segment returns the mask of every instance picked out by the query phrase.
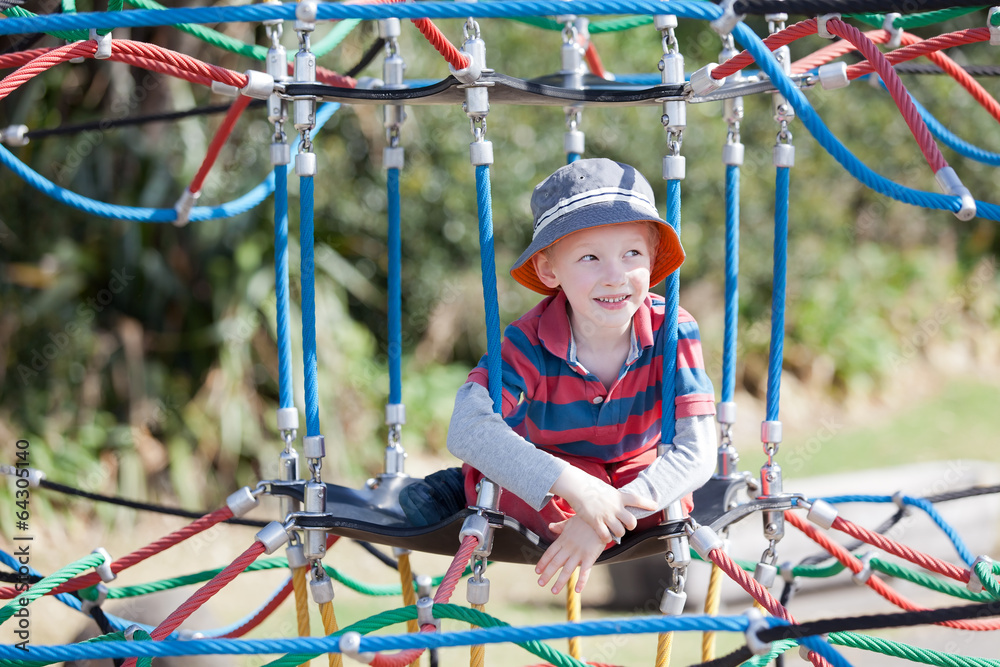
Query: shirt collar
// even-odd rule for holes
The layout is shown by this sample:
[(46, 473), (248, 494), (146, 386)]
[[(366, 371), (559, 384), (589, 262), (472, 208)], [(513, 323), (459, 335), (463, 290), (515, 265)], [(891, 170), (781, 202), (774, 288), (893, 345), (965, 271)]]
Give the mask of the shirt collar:
[[(578, 365), (567, 307), (567, 300), (564, 292), (560, 289), (556, 295), (552, 296), (540, 316), (538, 334), (541, 344), (552, 354), (566, 361), (573, 366)], [(631, 335), (630, 352), (626, 363), (631, 364), (638, 358), (643, 350), (653, 345), (654, 341), (651, 313), (652, 303), (651, 296), (647, 294), (644, 302), (633, 317)]]

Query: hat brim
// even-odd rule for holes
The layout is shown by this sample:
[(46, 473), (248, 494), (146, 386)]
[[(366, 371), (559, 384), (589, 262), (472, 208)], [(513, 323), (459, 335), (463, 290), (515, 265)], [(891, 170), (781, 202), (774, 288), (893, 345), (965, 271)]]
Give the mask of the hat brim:
[(544, 295), (556, 294), (558, 289), (549, 288), (539, 278), (532, 257), (572, 233), (592, 228), (638, 222), (651, 222), (658, 225), (659, 243), (654, 253), (649, 286), (655, 286), (680, 267), (684, 260), (685, 254), (677, 234), (673, 227), (660, 218), (654, 218), (625, 202), (617, 201), (587, 207), (553, 222), (541, 230), (511, 268), (510, 274), (517, 282), (531, 290)]

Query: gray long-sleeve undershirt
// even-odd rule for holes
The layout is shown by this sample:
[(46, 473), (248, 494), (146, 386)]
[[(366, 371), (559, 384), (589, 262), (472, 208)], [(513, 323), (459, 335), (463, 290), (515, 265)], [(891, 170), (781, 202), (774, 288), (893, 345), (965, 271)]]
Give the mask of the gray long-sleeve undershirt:
[[(451, 453), (478, 470), (505, 489), (519, 497), (537, 511), (547, 502), (551, 487), (569, 463), (537, 447), (514, 432), (493, 409), (492, 401), (487, 390), (477, 383), (468, 382), (459, 389), (448, 433), (447, 446)], [(622, 490), (652, 499), (660, 510), (703, 485), (711, 476), (715, 469), (716, 435), (714, 416), (704, 415), (677, 419), (672, 447), (641, 472), (636, 479), (624, 486)], [(639, 519), (654, 512), (628, 508)]]

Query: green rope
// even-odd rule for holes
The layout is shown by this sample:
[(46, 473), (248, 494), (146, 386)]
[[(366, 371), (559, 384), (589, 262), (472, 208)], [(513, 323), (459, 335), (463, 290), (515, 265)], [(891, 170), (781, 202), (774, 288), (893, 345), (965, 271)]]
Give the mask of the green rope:
[[(192, 35), (214, 46), (258, 60), (265, 60), (268, 48), (258, 45), (250, 45), (212, 29), (197, 24), (176, 24), (175, 27)], [(167, 9), (167, 7), (152, 0), (126, 0), (129, 5), (141, 9), (158, 10)]]
[(937, 592), (975, 602), (989, 602), (994, 598), (987, 593), (973, 593), (965, 587), (891, 562), (873, 558), (870, 562), (870, 567), (874, 570), (924, 587)]
[(92, 553), (66, 566), (41, 580), (30, 588), (13, 599), (0, 609), (0, 625), (11, 618), (16, 611), (63, 583), (84, 571), (98, 566), (104, 563), (104, 555)]
[(621, 31), (652, 24), (653, 20), (653, 16), (635, 16), (601, 21), (590, 24), (588, 31), (592, 34), (596, 34)]
[(1000, 27), (1000, 12), (995, 12), (990, 19), (990, 25), (997, 27)]
[[(169, 578), (142, 584), (112, 588), (108, 589), (108, 599), (116, 599), (134, 597), (208, 581), (221, 572), (223, 567), (177, 577)], [(374, 585), (365, 583), (347, 576), (330, 566), (324, 566), (325, 570), (332, 578), (359, 593), (371, 596), (391, 596), (400, 595), (402, 591), (401, 584)], [(287, 560), (284, 556), (257, 560), (247, 568), (247, 572), (287, 568)], [(443, 575), (432, 579), (432, 586), (438, 586), (443, 579)], [(462, 576), (472, 574), (471, 568), (467, 567)]]
[(981, 562), (975, 565), (975, 571), (983, 585), (984, 589), (995, 599), (1000, 599), (1000, 584), (993, 576), (993, 571), (991, 566), (984, 562)]
[[(361, 22), (359, 19), (347, 19), (339, 22), (322, 38), (312, 46), (312, 50), (316, 57), (321, 57), (327, 54), (339, 45), (342, 40)], [(290, 62), (294, 59), (294, 51), (288, 53), (288, 58)]]
[[(241, 55), (258, 60), (263, 60), (267, 57), (268, 47), (254, 44), (248, 44), (210, 28), (195, 24), (178, 24), (174, 26), (214, 46)], [(320, 40), (314, 46), (313, 51), (317, 57), (324, 56), (337, 47), (350, 32), (359, 24), (361, 20), (350, 19), (341, 21)], [(168, 8), (154, 0), (124, 0), (134, 7), (142, 9), (161, 10)], [(288, 52), (289, 61), (294, 60), (295, 50)], [(112, 2), (122, 2), (123, 0), (108, 0)]]
[(76, 7), (75, 0), (62, 0), (61, 5), (62, 9), (62, 13), (68, 14), (71, 13), (76, 13)]
[(850, 632), (835, 632), (830, 634), (829, 640), (832, 644), (876, 652), (889, 656), (941, 667), (1000, 667), (1000, 661), (990, 659), (949, 654), (929, 649), (922, 648), (873, 636)]
[[(338, 631), (328, 636), (337, 638), (346, 632), (353, 631), (365, 634), (379, 630), (394, 624), (404, 623), (417, 617), (416, 609), (413, 605), (377, 614)], [(433, 605), (433, 613), (436, 618), (446, 618), (468, 623), (481, 627), (510, 627), (508, 624), (488, 614), (463, 606), (442, 603)], [(575, 659), (566, 654), (538, 641), (531, 641), (516, 644), (556, 667), (586, 667), (585, 663)], [(290, 654), (264, 665), (264, 667), (293, 667), (318, 656), (318, 652), (309, 654)]]
[[(53, 31), (45, 33), (70, 42), (89, 40), (89, 31), (81, 30), (74, 30), (72, 31)], [(10, 18), (33, 18), (38, 16), (34, 13), (17, 6), (14, 6), (2, 11), (4, 15)]]
[[(969, 14), (987, 8), (985, 7), (958, 8), (944, 9), (898, 17), (893, 22), (893, 28), (902, 29), (923, 27)], [(885, 20), (885, 14), (865, 13), (859, 14), (848, 14), (844, 16), (852, 18), (877, 28), (881, 28)], [(995, 14), (993, 20), (995, 25), (1000, 25)]]
[(798, 643), (794, 640), (789, 639), (787, 640), (780, 640), (772, 642), (770, 650), (766, 653), (754, 657), (740, 664), (745, 666), (756, 667), (764, 667), (772, 662), (780, 655), (795, 648)]

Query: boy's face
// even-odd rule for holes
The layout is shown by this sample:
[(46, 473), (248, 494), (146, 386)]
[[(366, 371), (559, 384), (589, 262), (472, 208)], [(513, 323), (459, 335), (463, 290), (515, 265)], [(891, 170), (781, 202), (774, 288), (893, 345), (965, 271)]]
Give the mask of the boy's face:
[(538, 275), (546, 287), (563, 289), (571, 308), (571, 321), (576, 335), (627, 331), (633, 316), (648, 295), (652, 260), (648, 222), (615, 224), (578, 231), (560, 240), (546, 253), (541, 251), (534, 258)]

